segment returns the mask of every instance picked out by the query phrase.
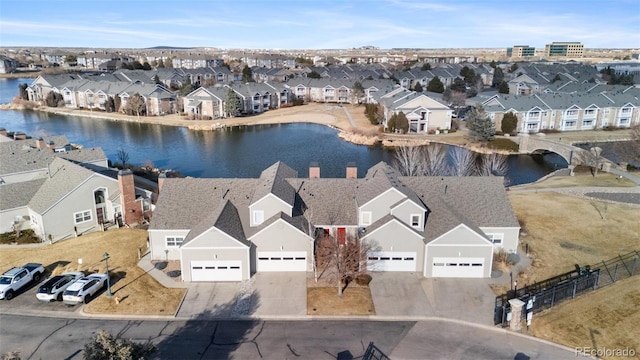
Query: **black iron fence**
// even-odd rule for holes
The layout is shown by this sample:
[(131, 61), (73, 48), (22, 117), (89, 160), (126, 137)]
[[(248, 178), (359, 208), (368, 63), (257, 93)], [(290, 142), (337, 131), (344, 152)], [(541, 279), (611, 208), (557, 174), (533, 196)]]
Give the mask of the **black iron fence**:
[(370, 342), (362, 358), (364, 360), (390, 360), (390, 358), (385, 354), (376, 346), (375, 346), (373, 342)]
[[(591, 266), (580, 267), (576, 264), (576, 270), (547, 279), (522, 288), (509, 291), (505, 294), (496, 297), (494, 313), (494, 323), (498, 325), (507, 326), (511, 316), (518, 316), (529, 319), (530, 315), (551, 307), (566, 299), (571, 299), (584, 292), (612, 284), (618, 281), (640, 273), (640, 252), (634, 251)], [(522, 314), (511, 314), (511, 306), (508, 300), (512, 299), (519, 299), (525, 303), (522, 309)]]

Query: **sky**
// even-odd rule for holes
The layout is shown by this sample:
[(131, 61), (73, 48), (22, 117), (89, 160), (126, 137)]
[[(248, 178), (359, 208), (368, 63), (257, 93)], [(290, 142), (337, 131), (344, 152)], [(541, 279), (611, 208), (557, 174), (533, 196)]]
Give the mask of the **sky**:
[(80, 47), (103, 48), (144, 48), (157, 46), (268, 49), (332, 49), (374, 46), (384, 49), (397, 48), (504, 48), (516, 45), (527, 45), (541, 48), (552, 41), (580, 41), (588, 48), (640, 48), (640, 0), (634, 0), (337, 0), (193, 0), (63, 0), (0, 0), (0, 47)]

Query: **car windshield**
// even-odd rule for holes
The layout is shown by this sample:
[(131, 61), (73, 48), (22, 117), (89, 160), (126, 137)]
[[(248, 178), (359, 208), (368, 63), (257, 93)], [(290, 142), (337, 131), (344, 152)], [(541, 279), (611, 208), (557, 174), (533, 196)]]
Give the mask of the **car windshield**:
[(3, 276), (1, 277), (0, 278), (0, 284), (5, 285), (11, 284), (12, 278), (10, 277)]
[(79, 292), (79, 290), (72, 291), (68, 290), (64, 292), (64, 295), (75, 296), (77, 296)]

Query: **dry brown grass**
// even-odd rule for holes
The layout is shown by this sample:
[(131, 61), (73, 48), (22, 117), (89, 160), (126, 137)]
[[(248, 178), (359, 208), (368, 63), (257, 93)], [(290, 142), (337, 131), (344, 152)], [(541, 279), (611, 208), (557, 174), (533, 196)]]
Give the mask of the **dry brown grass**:
[(534, 315), (531, 328), (532, 335), (571, 347), (583, 347), (617, 349), (633, 348), (636, 353), (636, 359), (640, 359), (640, 335), (638, 325), (640, 321), (640, 275), (617, 282), (612, 285), (581, 296), (575, 299), (563, 303), (547, 312), (540, 315)]
[(563, 187), (632, 187), (637, 186), (633, 182), (625, 178), (619, 179), (615, 174), (599, 172), (595, 177), (588, 173), (576, 173), (575, 176), (557, 176), (549, 178), (539, 183), (523, 186), (517, 188), (536, 189), (541, 189)]
[(336, 287), (309, 287), (307, 291), (307, 315), (351, 315), (356, 316), (371, 315), (375, 315), (375, 311), (369, 287), (354, 287), (350, 286), (344, 291), (342, 296), (338, 296)]
[(526, 271), (524, 284), (545, 279), (555, 275), (573, 270), (574, 264), (589, 265), (640, 248), (640, 223), (638, 219), (640, 208), (624, 204), (607, 204), (606, 219), (602, 220), (592, 200), (572, 197), (551, 192), (549, 193), (527, 194), (509, 193), (509, 199), (526, 233), (520, 237), (521, 244), (529, 244), (529, 252), (533, 259), (532, 267)]
[[(105, 272), (105, 265), (102, 259), (105, 252), (110, 253), (109, 266), (112, 279), (112, 290), (114, 297), (110, 299), (102, 295), (90, 302), (85, 308), (85, 312), (98, 313), (110, 313), (140, 315), (174, 315), (184, 293), (184, 289), (167, 289), (137, 266), (138, 260), (138, 249), (146, 250), (147, 231), (142, 230), (119, 229), (87, 234), (77, 238), (58, 242), (54, 244), (35, 248), (0, 249), (0, 269), (22, 265), (27, 262), (40, 262), (51, 272), (58, 273), (69, 271)], [(122, 300), (119, 305), (115, 303), (115, 296)], [(78, 265), (78, 258), (83, 258), (83, 265)]]

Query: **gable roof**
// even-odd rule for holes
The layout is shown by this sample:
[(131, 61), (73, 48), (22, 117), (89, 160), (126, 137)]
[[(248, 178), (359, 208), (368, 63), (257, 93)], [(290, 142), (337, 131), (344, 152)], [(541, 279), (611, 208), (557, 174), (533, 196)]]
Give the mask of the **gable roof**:
[(278, 161), (273, 165), (263, 171), (260, 176), (260, 182), (252, 196), (251, 203), (252, 204), (261, 199), (270, 193), (282, 200), (291, 206), (293, 206), (295, 201), (295, 189), (284, 179), (297, 177), (297, 171), (292, 169), (282, 162)]
[(68, 161), (61, 158), (55, 158), (51, 163), (49, 167), (49, 176), (35, 194), (29, 203), (29, 207), (38, 213), (42, 214), (58, 201), (73, 190), (76, 187), (90, 177), (97, 174), (83, 167)]
[(181, 246), (183, 246), (199, 236), (211, 228), (215, 228), (237, 240), (246, 246), (250, 246), (250, 245), (245, 236), (237, 209), (227, 198), (211, 211), (208, 211), (206, 216), (195, 226), (191, 230), (185, 238)]
[(43, 178), (29, 181), (5, 184), (0, 184), (0, 207), (0, 211), (12, 209), (28, 205), (29, 202), (46, 180)]

